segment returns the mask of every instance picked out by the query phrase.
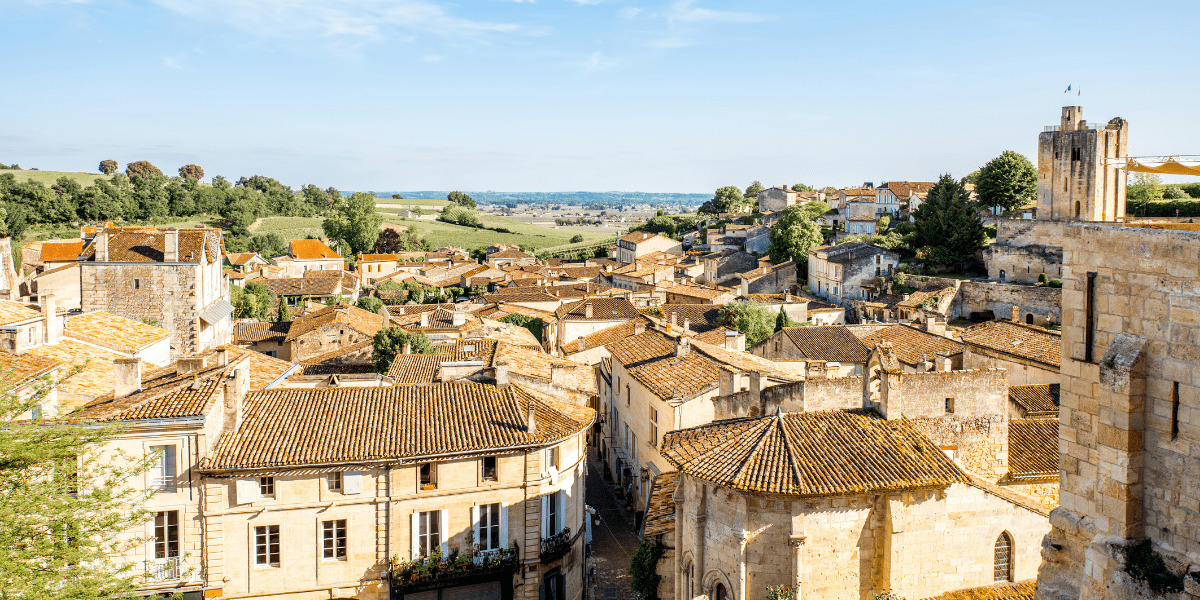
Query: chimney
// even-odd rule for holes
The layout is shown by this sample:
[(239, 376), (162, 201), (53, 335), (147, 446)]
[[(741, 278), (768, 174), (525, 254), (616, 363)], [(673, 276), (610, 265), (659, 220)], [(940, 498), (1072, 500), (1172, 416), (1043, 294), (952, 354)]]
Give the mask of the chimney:
[(586, 344), (584, 336), (578, 336), (576, 343), (576, 352), (582, 352), (586, 349)]
[(690, 348), (689, 338), (681, 336), (675, 339), (675, 356), (680, 357), (684, 356), (689, 352)]
[(429, 311), (425, 311), (420, 313), (420, 327), (429, 327)]
[(790, 303), (792, 302), (792, 298), (790, 290), (790, 289), (785, 291), (785, 294), (784, 299), (785, 303)]
[(672, 312), (670, 318), (670, 322), (669, 331), (673, 331), (677, 324), (678, 312)]
[(728, 350), (736, 351), (738, 349), (737, 346), (738, 333), (735, 331), (727, 331), (725, 335), (725, 342), (724, 347)]
[(178, 230), (173, 228), (164, 231), (164, 248), (163, 261), (168, 263), (179, 262), (179, 234)]
[(466, 315), (459, 306), (455, 306), (452, 318), (452, 324), (454, 327), (458, 327), (466, 323)]
[(109, 233), (101, 231), (95, 236), (95, 262), (108, 262), (108, 241)]
[(934, 371), (935, 367), (934, 363), (927, 355), (923, 355), (922, 360), (918, 368), (918, 372), (930, 372)]
[(752, 406), (759, 405), (761, 401), (761, 373), (758, 371), (751, 371), (749, 374), (749, 398)]
[(683, 322), (683, 326), (684, 334), (690, 336), (692, 332), (691, 333), (690, 326), (690, 318), (684, 318)]
[(411, 354), (411, 344), (409, 341), (405, 341), (403, 345), (403, 346), (402, 354), (407, 355)]
[(1019, 322), (1020, 320), (1019, 312), (1020, 312), (1019, 306), (1011, 306), (1011, 322)]
[(809, 361), (807, 364), (807, 379), (814, 380), (826, 379), (827, 375), (826, 366), (826, 361)]
[(178, 375), (182, 375), (199, 372), (205, 369), (207, 361), (204, 357), (192, 357), (188, 358), (181, 358), (176, 361), (176, 371)]
[(391, 317), (386, 305), (381, 305), (378, 313), (381, 318), (381, 328), (388, 328), (391, 324)]
[(726, 368), (722, 366), (719, 370), (719, 396), (727, 396), (733, 393), (734, 389), (734, 373)]
[(572, 368), (566, 365), (551, 364), (551, 382), (553, 383), (562, 384), (566, 376), (567, 370)]
[(509, 387), (508, 366), (507, 361), (501, 360), (496, 363), (494, 367), (495, 377), (495, 384), (497, 388), (502, 389)]
[(645, 331), (645, 322), (640, 320), (635, 323), (634, 330), (634, 335), (642, 335)]
[(57, 313), (56, 299), (53, 293), (48, 292), (43, 294), (39, 294), (39, 302), (41, 306), (42, 313), (45, 319), (44, 330), (44, 344), (53, 344), (57, 342), (61, 335), (61, 327), (62, 321), (58, 318)]
[(222, 348), (218, 348), (215, 352), (215, 366), (223, 367), (228, 365), (228, 353), (226, 349)]
[(951, 371), (952, 367), (951, 360), (948, 355), (940, 354), (936, 354), (937, 370), (940, 372), (947, 372)]
[(528, 406), (527, 419), (527, 432), (532, 433), (536, 432), (536, 421), (535, 414), (536, 400), (531, 399)]
[(584, 309), (584, 317), (587, 319), (591, 319), (593, 316), (593, 306), (591, 302), (585, 302)]
[(141, 360), (137, 358), (116, 358), (114, 362), (114, 398), (119, 399), (141, 391)]

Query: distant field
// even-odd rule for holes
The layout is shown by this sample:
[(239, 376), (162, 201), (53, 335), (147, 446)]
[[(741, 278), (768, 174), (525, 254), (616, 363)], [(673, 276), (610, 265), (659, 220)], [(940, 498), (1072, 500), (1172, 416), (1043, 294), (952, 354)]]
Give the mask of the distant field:
[(586, 240), (604, 237), (599, 234), (561, 229), (559, 230), (525, 224), (501, 217), (481, 215), (481, 219), (487, 226), (507, 228), (515, 232), (510, 234), (502, 233), (486, 229), (469, 228), (436, 221), (409, 219), (400, 219), (385, 214), (385, 222), (410, 228), (436, 248), (447, 245), (462, 247), (469, 249), (500, 243), (524, 245), (541, 248), (566, 244), (572, 236), (582, 232)]
[(443, 206), (451, 203), (444, 199), (414, 199), (406, 198), (402, 199), (384, 198), (376, 198), (376, 204), (416, 205), (425, 206)]
[(268, 217), (252, 234), (277, 233), (286, 240), (297, 239), (302, 239), (311, 234), (324, 237), (321, 227), (324, 218), (316, 217), (312, 218), (296, 217)]
[(10, 170), (4, 169), (0, 169), (0, 175), (7, 173), (14, 174), (18, 182), (26, 181), (27, 180), (41, 183), (48, 186), (54, 183), (61, 177), (65, 176), (74, 180), (85, 187), (93, 184), (95, 179), (100, 178), (106, 178), (110, 177), (99, 173), (66, 172), (52, 171)]

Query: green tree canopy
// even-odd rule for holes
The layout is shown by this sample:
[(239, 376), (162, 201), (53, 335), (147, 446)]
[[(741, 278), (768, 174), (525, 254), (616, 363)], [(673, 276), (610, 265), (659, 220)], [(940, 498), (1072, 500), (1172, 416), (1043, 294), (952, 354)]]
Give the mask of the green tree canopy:
[(472, 209), (476, 208), (476, 203), (472, 197), (463, 192), (455, 190), (449, 193), (447, 197), (449, 201), (464, 207)]
[(362, 192), (356, 192), (348, 198), (340, 198), (326, 217), (322, 225), (323, 232), (329, 237), (347, 244), (353, 254), (368, 253), (373, 249), (378, 238), (383, 218), (376, 210), (374, 195)]
[(757, 199), (759, 193), (766, 189), (761, 182), (755, 180), (747, 187), (744, 193), (744, 199)]
[(1006, 150), (999, 156), (993, 159), (981, 168), (975, 182), (980, 204), (986, 207), (999, 206), (1008, 211), (1016, 210), (1035, 198), (1037, 173), (1033, 164), (1024, 156), (1016, 152)]
[(357, 303), (357, 307), (364, 310), (375, 313), (383, 306), (383, 302), (378, 298), (374, 296), (361, 296)]
[(584, 236), (581, 234), (575, 234), (570, 238), (569, 243), (580, 243), (584, 241)]
[(774, 331), (777, 332), (787, 327), (792, 327), (796, 325), (785, 311), (783, 306), (781, 306), (775, 320), (775, 326)]
[(748, 204), (740, 189), (735, 186), (726, 186), (716, 190), (712, 202), (714, 207), (718, 213), (734, 212), (743, 206)]
[(949, 174), (943, 174), (929, 192), (926, 199), (913, 214), (914, 230), (909, 239), (909, 247), (922, 252), (926, 260), (935, 265), (961, 267), (967, 265), (986, 239), (986, 234), (976, 206), (962, 183), (953, 179)]
[(482, 223), (477, 214), (472, 210), (463, 206), (453, 204), (445, 206), (437, 218), (437, 220), (468, 227), (483, 228)]
[(293, 320), (289, 307), (287, 305), (284, 297), (280, 296), (278, 299), (277, 309), (273, 319), (274, 322), (289, 322)]
[(276, 300), (275, 294), (265, 285), (255, 282), (248, 282), (244, 289), (231, 284), (230, 288), (232, 304), (235, 308), (234, 317), (238, 319), (255, 319), (261, 321), (265, 321)]
[(815, 188), (814, 188), (802, 183), (792, 184), (791, 188), (793, 191), (800, 192), (811, 191), (815, 191)]
[(771, 230), (768, 250), (768, 254), (773, 262), (780, 263), (792, 260), (796, 262), (799, 276), (805, 276), (809, 250), (822, 244), (823, 239), (819, 227), (807, 207), (813, 203), (806, 205), (796, 205), (786, 208), (778, 221)]
[(745, 335), (747, 347), (753, 346), (771, 335), (775, 320), (768, 309), (763, 303), (752, 302), (733, 302), (723, 305), (719, 312), (718, 325), (737, 330)]
[(662, 577), (657, 574), (657, 565), (664, 555), (664, 549), (644, 539), (639, 545), (631, 559), (629, 570), (631, 589), (641, 598), (645, 600), (658, 600), (658, 587)]
[(539, 342), (543, 341), (542, 335), (545, 323), (539, 318), (519, 313), (513, 313), (499, 319), (500, 322), (513, 324), (527, 329)]
[(110, 159), (104, 159), (99, 164), (99, 168), (100, 172), (106, 175), (111, 175), (117, 171), (119, 167), (117, 161)]
[(179, 168), (179, 176), (184, 179), (189, 179), (195, 181), (203, 180), (204, 174), (204, 170), (199, 165), (193, 164), (188, 164)]
[(376, 372), (387, 374), (396, 356), (403, 353), (404, 343), (409, 343), (411, 354), (434, 354), (435, 350), (428, 337), (419, 333), (409, 332), (397, 327), (381, 328), (373, 338), (373, 359)]
[(164, 175), (160, 169), (149, 162), (142, 160), (127, 164), (125, 174), (131, 178), (137, 174), (143, 177), (154, 176), (163, 177)]

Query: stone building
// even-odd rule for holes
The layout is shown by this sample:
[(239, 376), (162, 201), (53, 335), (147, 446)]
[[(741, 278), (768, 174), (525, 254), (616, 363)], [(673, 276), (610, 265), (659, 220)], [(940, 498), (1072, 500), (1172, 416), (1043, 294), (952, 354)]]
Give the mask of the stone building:
[[(862, 338), (864, 345), (872, 348), (880, 344), (887, 343), (891, 344), (894, 356), (904, 372), (909, 373), (927, 372), (937, 370), (960, 370), (964, 368), (963, 357), (966, 349), (965, 345), (937, 332), (908, 325), (891, 325), (882, 328)], [(950, 369), (939, 369), (937, 362), (949, 360)]]
[(788, 261), (778, 264), (761, 266), (752, 270), (738, 273), (738, 286), (739, 294), (779, 294), (788, 293), (796, 286), (797, 278), (797, 267), (795, 261)]
[(1001, 282), (1033, 283), (1038, 281), (1040, 274), (1045, 273), (1049, 279), (1062, 278), (1062, 234), (1065, 223), (1055, 221), (996, 218), (997, 241), (982, 252), (990, 279)]
[(759, 265), (759, 259), (753, 255), (736, 249), (726, 249), (703, 257), (704, 267), (703, 282), (710, 285), (719, 285), (736, 286), (739, 282), (737, 276), (742, 273), (756, 270)]
[(683, 255), (682, 243), (678, 241), (660, 234), (641, 231), (634, 231), (627, 234), (618, 239), (615, 258), (622, 263), (632, 263), (643, 256), (656, 252), (662, 252), (677, 255)]
[[(1009, 382), (1014, 385), (1059, 383), (1062, 336), (1057, 332), (1011, 320), (999, 320), (977, 324), (961, 331), (961, 340), (966, 347), (963, 360), (964, 369), (1005, 368), (1009, 373)], [(1014, 320), (1017, 315), (1014, 309)]]
[(1119, 117), (1112, 119), (1105, 125), (1088, 124), (1082, 117), (1082, 106), (1063, 107), (1059, 126), (1048, 127), (1039, 135), (1038, 148), (1037, 219), (1044, 220), (1114, 221), (1125, 215), (1126, 194), (1124, 174), (1109, 161), (1127, 158), (1128, 123)]
[(622, 298), (590, 298), (562, 305), (554, 311), (558, 322), (557, 335), (554, 341), (554, 346), (562, 346), (576, 341), (581, 337), (639, 318), (641, 314), (630, 301)]
[(177, 358), (199, 353), (229, 343), (232, 332), (230, 290), (222, 268), (223, 252), (221, 230), (204, 228), (188, 229), (119, 228), (110, 226), (97, 233), (80, 255), (81, 306), (84, 312), (103, 311), (137, 321), (148, 322), (171, 332), (171, 358)]
[(799, 192), (790, 189), (785, 186), (773, 187), (760, 191), (758, 195), (758, 208), (759, 212), (766, 213), (779, 212), (798, 203), (800, 199)]
[(824, 364), (830, 377), (842, 377), (862, 374), (870, 353), (869, 348), (843, 325), (829, 326), (814, 326), (786, 327), (750, 348), (749, 353), (774, 361), (798, 361), (809, 362), (818, 361)]
[(343, 257), (319, 239), (289, 240), (289, 253), (283, 256), (271, 258), (271, 263), (284, 269), (283, 277), (294, 278), (299, 278), (309, 271), (340, 271), (344, 269), (345, 263)]
[[(379, 315), (343, 303), (307, 313), (291, 321), (282, 344), (288, 346), (287, 359), (294, 363), (303, 363), (315, 357), (370, 341), (380, 329), (392, 325), (393, 321), (384, 308)], [(269, 330), (275, 328), (256, 328)]]
[(870, 411), (784, 412), (764, 416), (727, 420), (667, 434), (662, 453), (678, 471), (672, 493), (674, 522), (664, 527), (656, 518), (655, 527), (672, 537), (675, 561), (668, 566), (668, 599), (684, 600), (700, 596), (728, 600), (759, 599), (765, 586), (797, 586), (797, 599), (862, 599), (887, 590), (906, 598), (923, 598), (991, 582), (1029, 579), (1037, 570), (1040, 540), (1047, 528), (1045, 510), (970, 475), (951, 460), (910, 421), (885, 419)]
[[(1200, 594), (1194, 574), (1200, 561), (1200, 511), (1195, 484), (1200, 476), (1200, 429), (1200, 384), (1197, 315), (1200, 311), (1200, 232), (1172, 230), (1170, 224), (1147, 229), (1072, 223), (1064, 231), (1063, 330), (1059, 445), (1060, 505), (1051, 515), (1052, 530), (1045, 540), (1038, 586), (1039, 600), (1064, 599), (1193, 598)], [(1139, 563), (1150, 567), (1152, 577), (1169, 590), (1182, 588), (1182, 593), (1155, 592), (1129, 572), (1126, 550), (1144, 544)], [(1161, 567), (1154, 569), (1155, 554), (1162, 557)]]
[(485, 261), (488, 266), (494, 269), (501, 269), (507, 267), (533, 265), (537, 265), (537, 258), (532, 254), (524, 252), (514, 247), (509, 247), (497, 251), (487, 253)]
[(372, 284), (375, 280), (397, 272), (399, 268), (399, 254), (357, 254), (356, 263), (360, 287)]
[(813, 294), (836, 303), (848, 299), (866, 299), (868, 295), (867, 287), (873, 288), (877, 277), (890, 277), (894, 269), (899, 263), (899, 256), (896, 252), (859, 241), (815, 248), (809, 251), (808, 286)]

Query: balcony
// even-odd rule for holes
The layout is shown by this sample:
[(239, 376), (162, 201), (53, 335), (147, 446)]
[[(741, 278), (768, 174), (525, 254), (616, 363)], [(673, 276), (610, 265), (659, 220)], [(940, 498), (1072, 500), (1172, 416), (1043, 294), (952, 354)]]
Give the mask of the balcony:
[(159, 581), (181, 579), (181, 557), (169, 557), (150, 560), (145, 561), (145, 576), (147, 581)]
[(428, 590), (469, 585), (491, 581), (502, 581), (519, 570), (520, 563), (519, 550), (515, 542), (510, 548), (488, 551), (480, 551), (474, 548), (462, 554), (455, 547), (448, 556), (443, 556), (439, 550), (427, 557), (419, 557), (411, 561), (394, 560), (389, 567), (389, 583), (393, 597)]
[(565, 528), (559, 533), (549, 537), (541, 539), (540, 548), (540, 561), (545, 564), (555, 561), (569, 553), (571, 549), (571, 528)]

